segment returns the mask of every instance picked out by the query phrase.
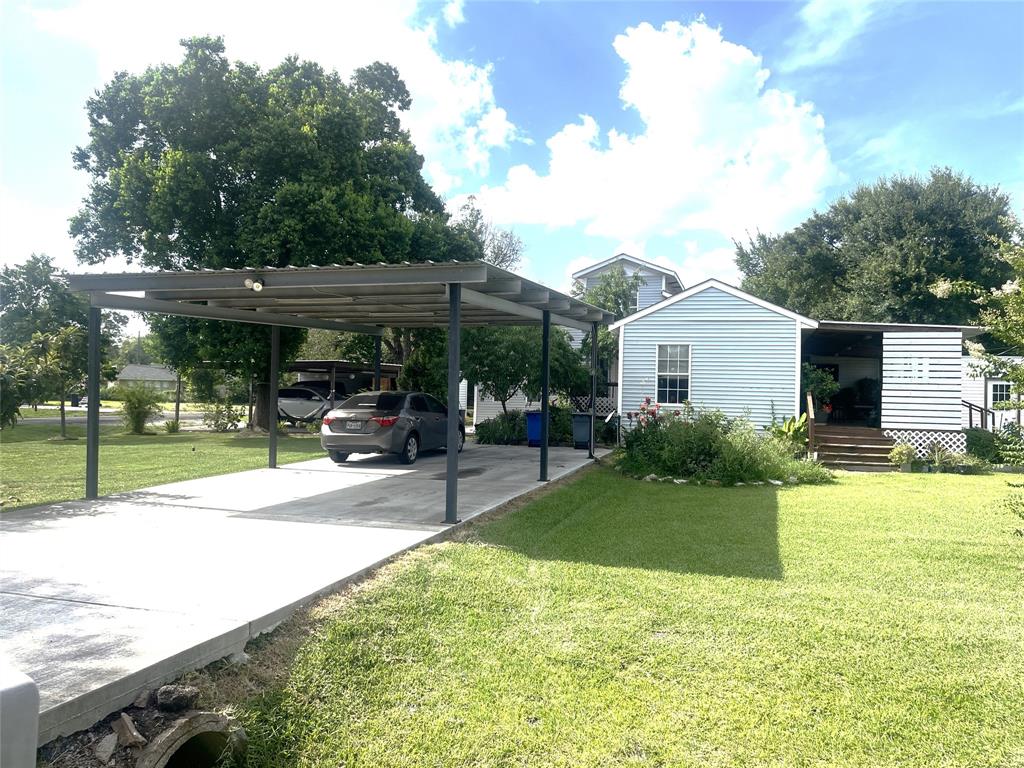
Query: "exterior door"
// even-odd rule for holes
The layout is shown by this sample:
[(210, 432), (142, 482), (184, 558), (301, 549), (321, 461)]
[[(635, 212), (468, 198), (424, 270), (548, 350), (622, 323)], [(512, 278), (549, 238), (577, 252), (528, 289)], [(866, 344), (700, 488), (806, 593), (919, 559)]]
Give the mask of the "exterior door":
[(425, 395), (427, 406), (435, 420), (438, 431), (438, 447), (442, 447), (446, 446), (447, 440), (447, 407), (435, 398), (429, 395)]
[(416, 394), (409, 397), (409, 407), (420, 426), (421, 448), (429, 450), (441, 447), (440, 434), (437, 414), (431, 411), (424, 395)]

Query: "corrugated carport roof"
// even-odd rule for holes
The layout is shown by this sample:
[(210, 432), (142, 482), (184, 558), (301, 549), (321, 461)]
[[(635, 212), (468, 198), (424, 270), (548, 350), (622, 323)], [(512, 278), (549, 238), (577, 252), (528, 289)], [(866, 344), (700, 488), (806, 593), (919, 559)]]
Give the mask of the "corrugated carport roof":
[[(461, 326), (541, 325), (544, 311), (549, 311), (552, 324), (583, 330), (613, 321), (611, 313), (480, 260), (462, 262), (334, 265), (318, 267), (263, 268), (70, 275), (70, 290), (90, 292), (93, 306), (254, 323), (350, 331), (379, 335), (383, 328), (447, 327), (449, 317), (448, 285), (461, 284)], [(259, 283), (259, 292), (247, 286)]]

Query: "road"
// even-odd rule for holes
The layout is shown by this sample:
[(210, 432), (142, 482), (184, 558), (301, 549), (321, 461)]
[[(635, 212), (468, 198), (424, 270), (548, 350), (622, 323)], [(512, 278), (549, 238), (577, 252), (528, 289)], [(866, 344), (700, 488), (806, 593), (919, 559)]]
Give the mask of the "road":
[[(51, 425), (60, 425), (60, 419), (59, 414), (54, 416), (36, 417), (29, 417), (20, 422), (24, 424)], [(66, 414), (66, 423), (70, 425), (85, 425), (86, 421), (84, 410), (78, 409), (73, 411), (68, 410)], [(121, 416), (119, 412), (114, 411), (100, 412), (100, 424), (114, 424), (121, 423)], [(181, 411), (179, 418), (182, 422), (202, 421), (203, 412), (189, 411)], [(154, 421), (158, 423), (163, 420), (169, 420), (174, 418), (173, 410), (162, 412), (161, 417)], [(23, 412), (31, 410), (24, 407)]]

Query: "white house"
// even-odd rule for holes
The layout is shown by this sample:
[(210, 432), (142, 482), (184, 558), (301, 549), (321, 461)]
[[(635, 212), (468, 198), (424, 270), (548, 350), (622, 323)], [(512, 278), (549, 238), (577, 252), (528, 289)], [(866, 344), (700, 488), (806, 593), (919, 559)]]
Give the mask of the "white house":
[(177, 384), (177, 376), (174, 371), (164, 366), (157, 365), (129, 364), (121, 369), (117, 376), (116, 381), (118, 385), (130, 387), (139, 386), (159, 392), (172, 392), (176, 390)]
[[(674, 270), (622, 252), (612, 257), (577, 271), (571, 275), (572, 280), (581, 284), (584, 290), (595, 288), (602, 276), (618, 266), (622, 267), (627, 276), (640, 275), (638, 290), (631, 308), (635, 312), (656, 304), (682, 291), (683, 285), (679, 275)], [(475, 393), (474, 425), (498, 415), (501, 411), (500, 403), (489, 397), (477, 387)], [(509, 410), (528, 410), (540, 407), (538, 403), (530, 402), (523, 394), (517, 394), (508, 403)], [(616, 380), (615, 361), (605, 361), (609, 371), (607, 384), (614, 391)], [(582, 331), (570, 330), (569, 334), (571, 341), (578, 346), (586, 335)], [(605, 407), (598, 412), (614, 410), (615, 397), (612, 391), (612, 398), (604, 401)]]
[[(675, 273), (623, 253), (573, 275), (588, 285), (617, 263), (641, 272), (658, 290), (637, 292), (637, 310), (610, 327), (618, 336), (618, 356), (609, 366), (614, 399), (607, 409), (619, 412), (628, 426), (628, 414), (637, 411), (646, 398), (668, 409), (689, 401), (695, 407), (720, 410), (730, 417), (745, 417), (761, 428), (807, 409), (800, 382), (801, 366), (806, 363), (830, 371), (841, 387), (832, 400), (830, 413), (817, 421), (819, 450), (837, 466), (888, 467), (886, 452), (894, 441), (912, 442), (922, 451), (936, 441), (954, 452), (964, 450), (963, 426), (979, 418), (980, 410), (970, 411), (973, 405), (991, 412), (992, 403), (1009, 396), (1005, 381), (970, 379), (963, 357), (963, 341), (982, 332), (980, 328), (964, 326), (832, 321), (803, 316), (714, 279), (685, 289)], [(491, 417), (501, 409), (498, 404), (478, 396), (475, 423)], [(1015, 411), (986, 417), (989, 425), (1016, 417)], [(520, 409), (535, 406), (520, 396), (510, 407)]]
[[(972, 427), (982, 427), (990, 429), (998, 429), (1008, 423), (1022, 424), (1020, 410), (1002, 410), (998, 408), (998, 403), (1011, 400), (1010, 383), (1004, 378), (987, 375), (975, 359), (965, 355), (962, 359), (962, 371), (961, 384), (963, 405), (961, 426), (965, 428)], [(1024, 361), (1024, 357), (1011, 356), (1006, 359), (1018, 364)]]

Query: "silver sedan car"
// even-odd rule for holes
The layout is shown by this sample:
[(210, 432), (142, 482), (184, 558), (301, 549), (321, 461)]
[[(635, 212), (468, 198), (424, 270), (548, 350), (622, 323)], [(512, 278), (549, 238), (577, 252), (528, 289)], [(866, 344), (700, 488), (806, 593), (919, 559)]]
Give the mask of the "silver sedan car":
[[(420, 392), (365, 392), (353, 396), (324, 416), (321, 429), (321, 444), (335, 463), (343, 463), (351, 453), (395, 453), (404, 464), (413, 464), (421, 451), (447, 448), (448, 409), (436, 397)], [(458, 451), (462, 451), (465, 439), (465, 425), (460, 415), (458, 430)]]

